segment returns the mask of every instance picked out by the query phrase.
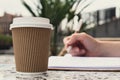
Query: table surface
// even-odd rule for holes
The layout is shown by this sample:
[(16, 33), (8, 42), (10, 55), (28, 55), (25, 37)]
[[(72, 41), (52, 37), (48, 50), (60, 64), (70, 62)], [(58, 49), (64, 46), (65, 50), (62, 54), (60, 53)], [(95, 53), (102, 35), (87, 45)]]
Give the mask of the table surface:
[(53, 71), (48, 71), (44, 74), (41, 75), (43, 76), (38, 78), (40, 79), (25, 79), (27, 78), (23, 79), (18, 79), (18, 77), (16, 77), (16, 73), (14, 61), (14, 56), (12, 55), (0, 55), (0, 80), (120, 80), (120, 72), (108, 72), (110, 71), (106, 72), (98, 71), (99, 72), (95, 71), (59, 71), (51, 70)]

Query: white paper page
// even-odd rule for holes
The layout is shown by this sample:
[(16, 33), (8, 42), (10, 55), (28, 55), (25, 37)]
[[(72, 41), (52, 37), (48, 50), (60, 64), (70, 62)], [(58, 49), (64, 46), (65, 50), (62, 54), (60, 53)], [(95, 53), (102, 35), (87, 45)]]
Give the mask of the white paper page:
[(117, 57), (64, 57), (52, 56), (49, 58), (49, 62), (48, 67), (51, 68), (73, 68), (88, 69), (120, 69), (120, 58), (119, 57), (115, 58)]

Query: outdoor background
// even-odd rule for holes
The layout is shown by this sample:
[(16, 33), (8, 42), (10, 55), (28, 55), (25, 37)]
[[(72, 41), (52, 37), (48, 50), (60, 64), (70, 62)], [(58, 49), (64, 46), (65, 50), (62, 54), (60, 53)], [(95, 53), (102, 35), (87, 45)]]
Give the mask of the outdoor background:
[(73, 28), (76, 26), (80, 26), (79, 22), (82, 18), (83, 23), (81, 28), (79, 32), (85, 32), (96, 38), (119, 38), (120, 36), (120, 0), (0, 0), (0, 54), (13, 54), (12, 37), (11, 31), (9, 29), (10, 25), (15, 17), (31, 16), (42, 17), (50, 18), (51, 24), (53, 24), (54, 30), (52, 33), (51, 37), (50, 54), (53, 55), (57, 55), (60, 53), (64, 46), (63, 42), (63, 38), (70, 35), (74, 32)]

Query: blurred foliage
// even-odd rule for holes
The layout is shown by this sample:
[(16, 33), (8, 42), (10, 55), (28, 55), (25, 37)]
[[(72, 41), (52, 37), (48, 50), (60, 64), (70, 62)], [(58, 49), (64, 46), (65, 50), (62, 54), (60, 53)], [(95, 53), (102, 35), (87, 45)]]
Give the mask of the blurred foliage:
[(5, 35), (1, 34), (0, 35), (0, 49), (7, 49), (11, 47), (12, 45), (12, 37), (10, 36)]
[[(31, 0), (30, 0), (32, 4), (32, 5), (25, 1), (26, 0), (21, 0), (22, 2), (22, 3), (33, 16), (38, 17), (36, 16), (48, 18), (50, 19), (50, 23), (53, 24), (54, 30), (52, 37), (52, 42), (51, 46), (52, 45), (51, 47), (52, 55), (56, 55), (57, 51), (57, 43), (58, 31), (58, 27), (62, 20), (67, 16), (69, 22), (72, 18), (73, 19), (75, 11), (71, 11), (71, 9), (76, 1), (78, 1), (78, 2), (77, 6), (82, 0), (37, 0), (37, 3)], [(86, 5), (82, 10), (86, 7), (89, 5)]]

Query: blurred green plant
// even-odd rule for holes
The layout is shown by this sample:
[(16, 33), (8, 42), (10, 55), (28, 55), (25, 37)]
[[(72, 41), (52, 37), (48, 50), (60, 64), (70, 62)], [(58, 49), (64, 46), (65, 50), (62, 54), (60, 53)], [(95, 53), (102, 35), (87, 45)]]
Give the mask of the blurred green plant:
[(1, 34), (0, 35), (0, 49), (9, 49), (12, 45), (12, 37), (10, 36), (5, 35)]
[[(52, 25), (53, 23), (54, 30), (52, 38), (53, 43), (52, 41), (51, 49), (52, 55), (56, 55), (57, 51), (57, 41), (58, 31), (58, 27), (62, 20), (67, 16), (69, 22), (72, 18), (73, 19), (75, 11), (71, 11), (72, 6), (73, 6), (76, 1), (78, 2), (77, 5), (83, 0), (37, 0), (37, 3), (31, 0), (32, 5), (24, 0), (20, 0), (22, 1), (22, 3), (33, 16), (37, 16), (49, 18), (51, 23)], [(88, 7), (86, 6), (84, 7), (82, 8), (84, 9), (86, 7)]]

